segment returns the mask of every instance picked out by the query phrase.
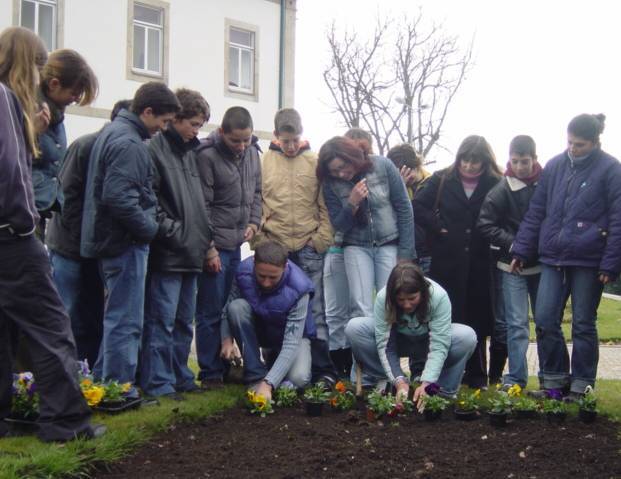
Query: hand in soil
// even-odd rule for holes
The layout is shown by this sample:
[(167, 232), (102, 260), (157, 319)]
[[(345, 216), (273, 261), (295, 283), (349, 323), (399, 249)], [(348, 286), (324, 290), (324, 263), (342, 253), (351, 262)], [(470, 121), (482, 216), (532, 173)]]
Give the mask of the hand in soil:
[(427, 382), (423, 382), (414, 392), (413, 401), (416, 405), (418, 412), (422, 412), (424, 409), (424, 399), (427, 394), (426, 391), (426, 387), (430, 384)]

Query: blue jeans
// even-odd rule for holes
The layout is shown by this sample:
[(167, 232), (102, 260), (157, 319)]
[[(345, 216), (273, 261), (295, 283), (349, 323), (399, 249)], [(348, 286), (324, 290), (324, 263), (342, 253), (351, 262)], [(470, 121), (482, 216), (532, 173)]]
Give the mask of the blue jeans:
[[(387, 380), (388, 376), (382, 366), (377, 350), (375, 334), (375, 317), (358, 317), (351, 320), (346, 328), (346, 333), (351, 345), (355, 359), (362, 365), (364, 382), (376, 383), (383, 380)], [(466, 363), (472, 354), (477, 344), (476, 334), (472, 328), (464, 324), (452, 323), (452, 329), (451, 344), (439, 378), (436, 382), (446, 394), (456, 394), (460, 386)], [(417, 363), (426, 360), (429, 350), (429, 334), (415, 337), (403, 335), (397, 335), (397, 349), (400, 357), (408, 357), (411, 362)]]
[(373, 316), (373, 304), (374, 292), (379, 292), (386, 284), (391, 271), (397, 263), (397, 244), (375, 247), (345, 246), (344, 251), (344, 260), (352, 303), (352, 316), (361, 317), (368, 317)]
[[(268, 360), (266, 365), (261, 358), (261, 351), (254, 320), (252, 309), (248, 302), (242, 298), (238, 298), (230, 303), (228, 307), (228, 318), (232, 333), (242, 352), (243, 364), (243, 383), (248, 384), (253, 384), (263, 379), (268, 373), (269, 369), (277, 357), (279, 351), (272, 349), (264, 351), (264, 357)], [(300, 342), (299, 351), (284, 379), (291, 382), (297, 387), (305, 387), (311, 379), (311, 348), (309, 338), (302, 338)], [(278, 388), (278, 383), (273, 385)]]
[(228, 297), (234, 277), (240, 262), (240, 247), (235, 250), (219, 250), (219, 254), (222, 268), (221, 272), (217, 273), (203, 272), (198, 276), (198, 289), (195, 320), (196, 324), (196, 345), (199, 368), (199, 380), (205, 380), (222, 379), (225, 373), (225, 362), (220, 358), (221, 340), (220, 326), (221, 322), (222, 309)]
[(537, 292), (540, 276), (539, 274), (529, 275), (519, 275), (502, 271), (502, 285), (506, 323), (509, 371), (503, 378), (503, 384), (519, 384), (523, 389), (526, 385), (528, 380), (528, 369), (526, 357), (529, 343), (529, 297), (532, 308), (536, 304)]
[(345, 334), (345, 328), (348, 322), (351, 318), (350, 297), (349, 286), (345, 269), (344, 260), (344, 255), (342, 251), (330, 251), (326, 254), (323, 274), (325, 302), (325, 317), (329, 332), (329, 346), (330, 350), (336, 350), (350, 347)]
[(86, 359), (91, 367), (95, 366), (102, 338), (103, 326), (104, 289), (97, 260), (84, 258), (80, 260), (74, 260), (61, 255), (53, 251), (49, 251), (50, 258), (53, 270), (53, 279), (59, 294), (71, 320), (71, 328), (75, 339), (78, 359), (82, 360)]
[(141, 359), (140, 378), (141, 387), (147, 395), (157, 396), (195, 388), (194, 375), (187, 365), (193, 334), (192, 323), (196, 305), (196, 293), (197, 273), (172, 273), (150, 272), (147, 286), (145, 314)]
[[(540, 365), (542, 372), (544, 389), (561, 389), (569, 386), (572, 392), (583, 393), (586, 386), (595, 384), (599, 354), (599, 348), (596, 321), (598, 308), (604, 286), (598, 279), (598, 269), (586, 267), (554, 267), (543, 264), (535, 311), (535, 320), (538, 331), (538, 339), (540, 350)], [(561, 328), (561, 320), (566, 301), (571, 294), (572, 314), (572, 337), (573, 345), (570, 375), (570, 362), (568, 352)]]
[[(99, 261), (107, 293), (104, 317), (103, 337), (99, 355), (94, 371), (101, 371), (101, 377), (95, 377), (106, 381), (115, 380), (121, 383), (134, 383), (135, 379), (143, 328), (145, 285), (146, 272), (149, 249), (149, 245), (135, 245), (129, 247), (123, 254), (112, 258), (104, 258)], [(138, 394), (133, 388), (130, 397)]]
[(315, 292), (311, 301), (313, 318), (315, 322), (317, 332), (316, 337), (310, 339), (312, 355), (312, 377), (313, 381), (317, 381), (324, 375), (330, 376), (335, 379), (337, 375), (329, 355), (328, 328), (325, 315), (323, 274), (324, 266), (324, 254), (316, 251), (313, 247), (307, 245), (297, 251), (289, 253), (288, 258), (303, 270), (313, 283)]

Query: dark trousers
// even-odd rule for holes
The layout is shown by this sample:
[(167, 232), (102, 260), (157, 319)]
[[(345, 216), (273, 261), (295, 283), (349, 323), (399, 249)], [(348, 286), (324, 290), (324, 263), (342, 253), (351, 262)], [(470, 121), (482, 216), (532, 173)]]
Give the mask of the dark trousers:
[(2, 231), (0, 239), (0, 414), (5, 418), (10, 409), (12, 376), (11, 365), (11, 342), (10, 327), (17, 327), (25, 337), (33, 360), (33, 372), (40, 398), (39, 437), (44, 440), (68, 440), (81, 433), (89, 433), (90, 410), (82, 395), (78, 380), (75, 345), (69, 320), (58, 294), (52, 282), (50, 264), (43, 245), (33, 236), (22, 238), (12, 237)]

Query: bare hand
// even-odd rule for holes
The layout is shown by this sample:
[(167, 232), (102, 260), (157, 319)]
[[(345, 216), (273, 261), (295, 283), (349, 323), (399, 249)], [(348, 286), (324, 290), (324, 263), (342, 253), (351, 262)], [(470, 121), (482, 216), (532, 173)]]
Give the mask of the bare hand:
[(416, 181), (418, 176), (416, 170), (408, 167), (404, 165), (400, 170), (400, 174), (404, 183), (408, 187), (412, 186)]
[(252, 226), (248, 226), (245, 231), (244, 237), (244, 241), (251, 241), (255, 234), (255, 231), (253, 227)]
[(348, 200), (351, 205), (357, 208), (363, 200), (368, 197), (369, 191), (368, 193), (368, 188), (366, 184), (366, 179), (362, 179), (355, 185), (351, 192)]
[(211, 259), (207, 259), (205, 263), (205, 269), (207, 272), (214, 273), (218, 273), (222, 271), (222, 267), (221, 262), (219, 255), (217, 255)]
[(423, 382), (414, 392), (413, 401), (416, 405), (417, 410), (421, 413), (424, 409), (424, 399), (427, 395), (426, 388), (429, 384), (428, 382)]
[(511, 261), (510, 268), (510, 272), (512, 273), (516, 273), (520, 274), (521, 273), (523, 269), (523, 265), (522, 261), (521, 261), (516, 258), (515, 258)]
[(607, 284), (612, 281), (611, 280), (610, 276), (606, 274), (599, 274), (599, 281), (603, 284)]
[(255, 393), (263, 396), (268, 400), (266, 401), (271, 401), (272, 393), (272, 388), (266, 381), (262, 381), (256, 385), (255, 389)]
[(220, 357), (226, 360), (231, 361), (235, 360), (241, 356), (239, 350), (233, 340), (229, 337), (222, 340), (221, 345)]
[(47, 129), (49, 125), (51, 119), (51, 115), (49, 107), (47, 103), (43, 103), (39, 112), (35, 114), (34, 121), (35, 130), (38, 135), (44, 133)]
[(406, 381), (402, 381), (397, 384), (395, 398), (398, 405), (402, 404), (403, 401), (407, 399), (409, 392), (409, 386)]

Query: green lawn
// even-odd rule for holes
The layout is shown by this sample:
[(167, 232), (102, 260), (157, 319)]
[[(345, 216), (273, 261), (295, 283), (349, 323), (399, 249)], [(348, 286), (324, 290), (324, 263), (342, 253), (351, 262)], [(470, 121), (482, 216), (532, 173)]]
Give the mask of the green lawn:
[[(598, 317), (597, 324), (600, 342), (603, 343), (621, 343), (621, 301), (617, 301), (609, 299), (602, 298), (598, 311)], [(568, 303), (563, 319), (562, 328), (566, 338), (571, 341), (571, 307)], [(531, 342), (535, 340), (534, 322), (530, 320), (530, 336)]]
[(172, 423), (182, 421), (194, 421), (208, 416), (235, 405), (244, 392), (242, 386), (229, 386), (220, 390), (201, 394), (186, 394), (187, 401), (179, 402), (163, 399), (160, 406), (151, 406), (117, 415), (95, 415), (92, 422), (103, 423), (108, 427), (107, 433), (100, 439), (88, 441), (79, 440), (63, 444), (45, 444), (30, 436), (16, 437), (0, 439), (0, 478), (9, 479), (79, 477), (89, 477), (85, 474), (96, 464), (113, 462), (130, 452), (158, 432), (163, 431)]

